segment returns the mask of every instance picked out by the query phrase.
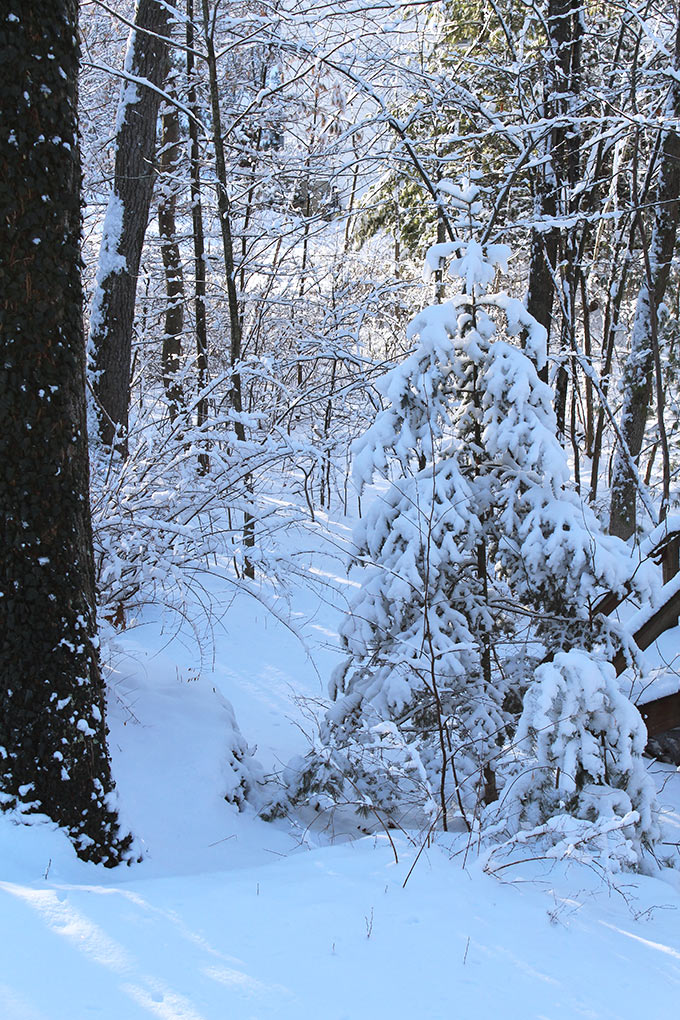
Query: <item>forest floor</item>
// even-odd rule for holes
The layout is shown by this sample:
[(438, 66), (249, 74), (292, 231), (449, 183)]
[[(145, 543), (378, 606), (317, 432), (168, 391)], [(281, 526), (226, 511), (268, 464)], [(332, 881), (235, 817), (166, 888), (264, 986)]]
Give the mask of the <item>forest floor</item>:
[[(250, 595), (211, 578), (209, 596), (216, 615), (199, 653), (190, 628), (151, 606), (124, 633), (104, 635), (110, 670), (110, 743), (123, 817), (144, 854), (142, 863), (110, 872), (77, 861), (65, 837), (48, 823), (22, 827), (0, 817), (0, 1017), (4, 1020), (269, 1020), (358, 1020), (388, 1017), (392, 1020), (570, 1020), (583, 1017), (593, 1020), (676, 1020), (680, 993), (680, 871), (664, 880), (627, 875), (606, 882), (596, 868), (574, 861), (518, 863), (492, 876), (462, 834), (439, 834), (425, 845), (419, 833), (363, 835), (342, 830), (342, 820), (305, 826), (300, 820), (264, 823), (250, 810), (239, 811), (223, 799), (230, 779), (226, 765), (234, 710), (239, 726), (267, 773), (307, 750), (310, 719), (299, 698), (322, 699), (337, 653), (337, 624), (349, 587), (336, 541), (295, 561), (318, 582), (315, 588), (299, 584), (288, 602), (280, 597), (278, 619)], [(661, 791), (668, 841), (680, 841), (680, 774), (673, 766), (650, 764)], [(336, 523), (331, 532), (341, 546), (349, 531)]]

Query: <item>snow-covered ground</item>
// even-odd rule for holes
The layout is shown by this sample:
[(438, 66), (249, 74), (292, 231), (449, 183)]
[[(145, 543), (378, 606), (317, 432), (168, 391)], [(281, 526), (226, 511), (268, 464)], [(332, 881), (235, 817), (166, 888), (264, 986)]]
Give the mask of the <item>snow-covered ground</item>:
[[(579, 863), (527, 861), (491, 875), (463, 837), (441, 834), (424, 848), (420, 836), (377, 833), (352, 840), (342, 830), (282, 822), (269, 824), (224, 802), (232, 778), (227, 762), (234, 710), (239, 726), (266, 771), (305, 751), (308, 722), (295, 698), (323, 696), (331, 665), (338, 610), (348, 589), (340, 558), (318, 553), (308, 565), (325, 584), (315, 590), (301, 587), (281, 612), (299, 637), (249, 595), (214, 585), (213, 598), (228, 609), (201, 658), (187, 633), (155, 610), (106, 644), (111, 667), (110, 742), (123, 816), (145, 853), (143, 863), (111, 873), (77, 861), (65, 837), (48, 824), (20, 827), (0, 817), (0, 1020), (143, 1020), (265, 1020), (269, 1018), (455, 1020), (569, 1020), (584, 1017), (594, 1020), (676, 1020), (680, 1005), (680, 881), (621, 876), (614, 886), (592, 868)], [(668, 814), (668, 841), (680, 841), (680, 775), (670, 766), (654, 766)]]

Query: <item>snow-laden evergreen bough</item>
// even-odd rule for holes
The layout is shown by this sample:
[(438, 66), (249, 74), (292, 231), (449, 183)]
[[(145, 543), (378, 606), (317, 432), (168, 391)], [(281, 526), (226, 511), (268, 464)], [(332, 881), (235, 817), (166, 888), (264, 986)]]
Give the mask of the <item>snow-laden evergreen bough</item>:
[[(492, 288), (511, 256), (507, 246), (478, 241), (483, 213), (478, 187), (444, 182), (443, 188), (461, 237), (429, 249), (427, 273), (445, 266), (463, 289), (446, 302), (425, 308), (408, 327), (414, 348), (404, 361), (383, 378), (381, 389), (387, 405), (354, 449), (355, 476), (361, 488), (377, 481), (371, 505), (356, 531), (356, 564), (363, 568), (362, 585), (340, 630), (347, 656), (330, 683), (333, 703), (322, 723), (314, 752), (286, 771), (292, 797), (316, 795), (318, 805), (343, 802), (402, 821), (437, 821), (447, 828), (455, 815), (473, 828), (489, 804), (519, 796), (527, 819), (531, 787), (504, 791), (508, 752), (522, 735), (529, 758), (539, 753), (529, 738), (536, 699), (528, 694), (519, 732), (515, 734), (521, 700), (539, 663), (558, 651), (580, 648), (579, 661), (599, 692), (608, 725), (600, 728), (601, 716), (585, 716), (579, 725), (598, 728), (602, 759), (622, 753), (641, 756), (639, 736), (627, 744), (616, 726), (623, 697), (597, 659), (610, 656), (617, 636), (606, 619), (592, 615), (597, 596), (605, 590), (621, 591), (632, 572), (629, 554), (622, 542), (603, 534), (595, 515), (570, 488), (566, 456), (557, 439), (551, 389), (537, 377), (546, 360), (546, 334), (520, 301)], [(642, 789), (641, 770), (608, 767), (590, 772), (592, 781), (625, 791), (629, 782)], [(552, 810), (552, 804), (536, 790), (535, 814)], [(650, 809), (639, 813), (644, 831), (651, 834)], [(627, 792), (630, 803), (641, 807), (639, 793)], [(586, 795), (573, 801), (579, 811)]]

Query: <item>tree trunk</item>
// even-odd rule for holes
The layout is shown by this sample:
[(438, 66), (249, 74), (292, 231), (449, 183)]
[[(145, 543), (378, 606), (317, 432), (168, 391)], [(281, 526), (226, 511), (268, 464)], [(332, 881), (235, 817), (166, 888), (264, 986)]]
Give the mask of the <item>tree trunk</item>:
[(170, 33), (170, 4), (151, 0), (138, 0), (134, 29), (130, 35), (125, 61), (125, 73), (130, 77), (123, 84), (118, 110), (114, 183), (104, 224), (96, 286), (91, 313), (90, 330), (101, 439), (108, 445), (116, 444), (124, 455), (127, 451), (128, 412), (130, 401), (131, 349), (137, 280), (142, 249), (148, 221), (155, 176), (153, 164), (160, 97), (159, 92), (129, 79), (146, 79), (159, 89), (163, 85), (169, 68), (167, 38)]
[[(580, 83), (580, 0), (549, 0), (547, 24), (548, 40), (548, 57), (545, 70), (543, 116), (548, 121), (565, 114), (578, 92)], [(534, 189), (537, 218), (552, 220), (560, 213), (565, 214), (563, 191), (568, 183), (572, 183), (578, 172), (580, 141), (575, 131), (568, 134), (563, 123), (553, 125), (545, 144), (547, 161)], [(560, 241), (560, 229), (554, 225), (545, 230), (532, 229), (527, 309), (547, 331), (549, 344)], [(548, 363), (538, 374), (544, 383), (548, 381)]]
[(237, 365), (241, 357), (242, 337), (241, 322), (236, 284), (236, 267), (234, 257), (231, 224), (231, 205), (229, 197), (222, 127), (216, 59), (208, 0), (202, 0), (202, 11), (210, 90), (213, 141), (217, 187), (218, 208), (222, 239), (230, 329), (230, 363), (232, 367), (230, 396), (232, 407), (236, 413), (235, 432), (240, 441), (245, 440), (245, 431), (240, 416), (243, 406), (241, 380)]
[[(554, 292), (553, 276), (556, 270), (558, 243), (558, 232), (554, 228), (544, 233), (533, 227), (531, 234), (529, 281), (527, 297), (527, 310), (547, 331), (546, 345), (549, 350)], [(555, 207), (554, 198), (544, 181), (535, 202), (537, 215), (542, 217), (555, 215)], [(546, 359), (546, 364), (540, 369), (539, 376), (543, 382), (548, 382), (549, 374), (549, 364)]]
[(166, 175), (158, 210), (159, 231), (166, 284), (166, 300), (165, 324), (162, 347), (162, 365), (163, 381), (171, 419), (174, 423), (184, 400), (180, 375), (184, 318), (184, 283), (181, 254), (176, 235), (176, 186), (171, 177), (178, 169), (180, 151), (179, 142), (179, 119), (176, 107), (167, 106), (161, 115), (161, 151), (159, 159), (159, 170)]
[(47, 16), (44, 4), (15, 3), (16, 12), (0, 20), (0, 61), (3, 68), (2, 140), (0, 144), (0, 220), (4, 226), (0, 248), (0, 542), (0, 807), (26, 815), (44, 813), (68, 831), (81, 858), (114, 866), (127, 856), (130, 838), (122, 838), (110, 799), (113, 785), (107, 753), (103, 686), (98, 663), (85, 407), (85, 358), (80, 271), (80, 163), (77, 128), (77, 0), (54, 0)]
[[(242, 417), (243, 406), (241, 377), (238, 365), (242, 355), (242, 340), (241, 319), (236, 284), (236, 267), (234, 259), (231, 223), (231, 207), (228, 190), (217, 73), (217, 64), (213, 38), (214, 22), (212, 29), (208, 0), (202, 0), (203, 27), (209, 77), (212, 120), (212, 128), (217, 184), (218, 209), (221, 228), (230, 328), (230, 352), (231, 378), (230, 397), (232, 408), (235, 413), (234, 430), (238, 440), (243, 443), (246, 437)], [(247, 509), (244, 513), (244, 544), (247, 549), (253, 549), (255, 544), (254, 517)], [(244, 560), (244, 574), (250, 578), (254, 578), (254, 568), (247, 555)], [(243, 479), (247, 492), (252, 494), (252, 478), (249, 474)]]
[[(197, 119), (198, 115), (198, 105), (194, 72), (194, 0), (187, 0), (186, 45), (187, 97), (189, 110), (192, 115), (189, 119), (191, 194), (192, 220), (192, 233), (194, 253), (194, 308), (195, 322), (197, 383), (199, 394), (204, 390), (208, 379), (208, 354), (206, 304), (206, 263), (201, 191), (200, 150)], [(197, 404), (197, 424), (200, 428), (206, 424), (208, 413), (208, 398), (200, 397)], [(202, 471), (207, 472), (210, 465), (208, 452), (200, 452), (199, 463)]]
[[(674, 127), (664, 132), (659, 160), (659, 171), (654, 208), (654, 221), (648, 256), (648, 270), (639, 289), (632, 331), (630, 351), (624, 368), (623, 385), (624, 398), (620, 422), (621, 436), (633, 461), (637, 464), (642, 446), (651, 397), (654, 367), (657, 314), (666, 290), (676, 238), (680, 208), (680, 136)], [(637, 486), (624, 452), (619, 449), (615, 460), (611, 496), (609, 532), (626, 540), (633, 535), (636, 527), (636, 502)], [(668, 120), (676, 123), (680, 115), (680, 81), (676, 76), (671, 83), (666, 115)], [(676, 74), (680, 69), (680, 17), (676, 32), (674, 66)]]

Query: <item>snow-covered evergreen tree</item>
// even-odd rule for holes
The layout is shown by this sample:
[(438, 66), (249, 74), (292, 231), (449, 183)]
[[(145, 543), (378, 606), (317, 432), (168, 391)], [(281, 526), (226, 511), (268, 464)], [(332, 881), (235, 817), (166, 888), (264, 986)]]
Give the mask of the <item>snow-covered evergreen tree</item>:
[(648, 737), (641, 715), (621, 691), (613, 666), (576, 647), (539, 667), (525, 697), (524, 708), (514, 742), (520, 753), (515, 777), (498, 812), (510, 830), (534, 833), (541, 841), (558, 845), (568, 835), (568, 842), (587, 844), (590, 851), (596, 848), (604, 865), (617, 869), (622, 865), (636, 868), (645, 865), (644, 850), (652, 848), (658, 835), (654, 784), (646, 769), (642, 757)]
[(498, 796), (497, 760), (517, 721), (512, 711), (538, 662), (549, 652), (577, 644), (588, 647), (607, 637), (605, 624), (591, 618), (595, 597), (604, 589), (620, 590), (632, 571), (624, 544), (603, 535), (596, 518), (566, 486), (569, 476), (565, 454), (557, 440), (550, 388), (537, 377), (546, 360), (545, 332), (520, 301), (491, 289), (498, 272), (506, 270), (510, 252), (506, 245), (479, 242), (483, 212), (477, 185), (441, 184), (461, 234), (457, 240), (433, 246), (428, 253), (428, 272), (449, 264), (449, 276), (462, 283), (462, 292), (421, 312), (409, 327), (414, 350), (381, 383), (387, 407), (355, 447), (355, 474), (361, 487), (384, 478), (355, 536), (364, 581), (340, 632), (348, 657), (331, 682), (334, 703), (323, 722), (319, 746), (290, 779), (294, 792), (321, 791), (390, 813), (403, 813), (410, 805), (447, 825), (452, 811), (467, 819)]

